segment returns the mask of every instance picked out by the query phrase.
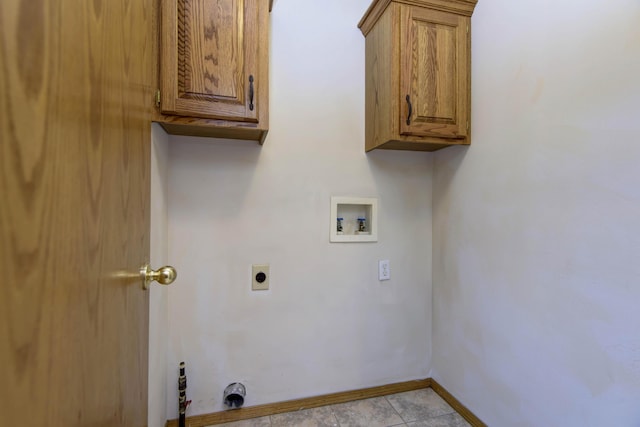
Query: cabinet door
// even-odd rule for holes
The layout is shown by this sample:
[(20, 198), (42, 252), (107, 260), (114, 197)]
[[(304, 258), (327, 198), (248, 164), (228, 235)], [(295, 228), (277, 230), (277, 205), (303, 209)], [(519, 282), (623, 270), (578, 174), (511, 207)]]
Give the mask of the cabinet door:
[(259, 101), (256, 97), (258, 85), (269, 83), (260, 81), (260, 73), (258, 61), (258, 2), (264, 0), (162, 0), (161, 69), (162, 93), (162, 112), (168, 114), (207, 118), (257, 122)]
[(405, 135), (432, 136), (448, 138), (463, 138), (467, 135), (469, 102), (469, 73), (468, 18), (461, 16), (417, 7), (403, 6), (401, 17), (401, 39), (400, 106), (400, 133)]

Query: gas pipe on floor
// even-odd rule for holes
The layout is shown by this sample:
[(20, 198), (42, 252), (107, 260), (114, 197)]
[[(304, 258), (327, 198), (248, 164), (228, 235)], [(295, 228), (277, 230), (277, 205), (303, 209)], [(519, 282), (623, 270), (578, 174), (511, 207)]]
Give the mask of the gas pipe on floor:
[(186, 409), (192, 401), (186, 401), (186, 391), (187, 383), (185, 369), (185, 363), (181, 362), (179, 366), (178, 391), (179, 389), (179, 427), (185, 427), (185, 419)]

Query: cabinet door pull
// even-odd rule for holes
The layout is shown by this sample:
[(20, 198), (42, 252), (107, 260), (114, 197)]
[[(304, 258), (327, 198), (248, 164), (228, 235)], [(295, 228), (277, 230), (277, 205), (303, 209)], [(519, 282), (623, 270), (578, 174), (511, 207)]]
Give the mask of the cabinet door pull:
[(407, 125), (411, 125), (410, 124), (412, 113), (412, 106), (409, 95), (406, 95), (406, 99), (408, 106), (408, 113), (406, 123)]
[(253, 75), (250, 75), (249, 78), (250, 87), (249, 88), (249, 97), (250, 99), (249, 104), (249, 108), (252, 112), (254, 108), (253, 100), (254, 98), (254, 84), (253, 86), (254, 79)]

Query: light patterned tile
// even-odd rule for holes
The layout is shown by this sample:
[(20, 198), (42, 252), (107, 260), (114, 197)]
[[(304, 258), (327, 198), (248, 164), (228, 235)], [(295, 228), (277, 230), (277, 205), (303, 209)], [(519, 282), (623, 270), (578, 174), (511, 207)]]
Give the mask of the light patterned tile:
[(341, 427), (385, 427), (405, 424), (402, 419), (384, 397), (380, 397), (333, 405), (331, 408)]
[(275, 427), (339, 427), (338, 423), (330, 408), (326, 406), (324, 407), (314, 408), (274, 415), (271, 416), (271, 425)]
[(419, 421), (413, 422), (407, 424), (408, 427), (472, 427), (463, 417), (456, 413), (448, 414)]
[(406, 423), (436, 417), (447, 414), (454, 413), (454, 409), (450, 406), (439, 396), (431, 389), (429, 388), (390, 395), (385, 397)]
[(272, 425), (269, 416), (262, 417), (232, 422), (210, 426), (208, 427), (269, 427)]

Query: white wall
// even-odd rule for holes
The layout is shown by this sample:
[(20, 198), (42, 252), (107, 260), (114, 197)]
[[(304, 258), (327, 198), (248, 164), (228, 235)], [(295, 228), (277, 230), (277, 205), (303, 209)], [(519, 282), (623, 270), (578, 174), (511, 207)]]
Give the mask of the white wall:
[[(250, 142), (171, 137), (169, 152), (169, 258), (179, 271), (178, 281), (169, 289), (168, 418), (177, 418), (177, 370), (180, 360), (187, 363), (189, 416), (222, 410), (222, 392), (230, 382), (241, 381), (248, 387), (246, 406), (428, 377), (431, 364), (431, 195), (432, 155), (427, 153), (391, 152), (364, 154), (364, 38), (356, 26), (371, 0), (343, 1), (279, 0), (271, 15), (270, 106), (270, 130), (263, 148)], [(379, 241), (375, 243), (329, 243), (330, 196), (379, 197)], [(270, 263), (272, 288), (266, 292), (250, 291), (251, 264)], [(376, 277), (379, 259), (390, 259), (392, 280), (380, 283)]]
[[(153, 427), (165, 426), (167, 407), (167, 360), (168, 298), (168, 293), (165, 287), (154, 284), (149, 288), (149, 358), (148, 367), (149, 371), (148, 380), (148, 426)], [(168, 256), (168, 216), (167, 203), (168, 181), (168, 136), (158, 124), (153, 124), (151, 136), (151, 201), (150, 224), (150, 263), (153, 269), (167, 264)]]
[(637, 0), (585, 1), (550, 1), (480, 0), (473, 18), (473, 145), (468, 149), (451, 148), (435, 154), (433, 246), (434, 256), (433, 376), (490, 426), (640, 426), (640, 113), (640, 4)]

